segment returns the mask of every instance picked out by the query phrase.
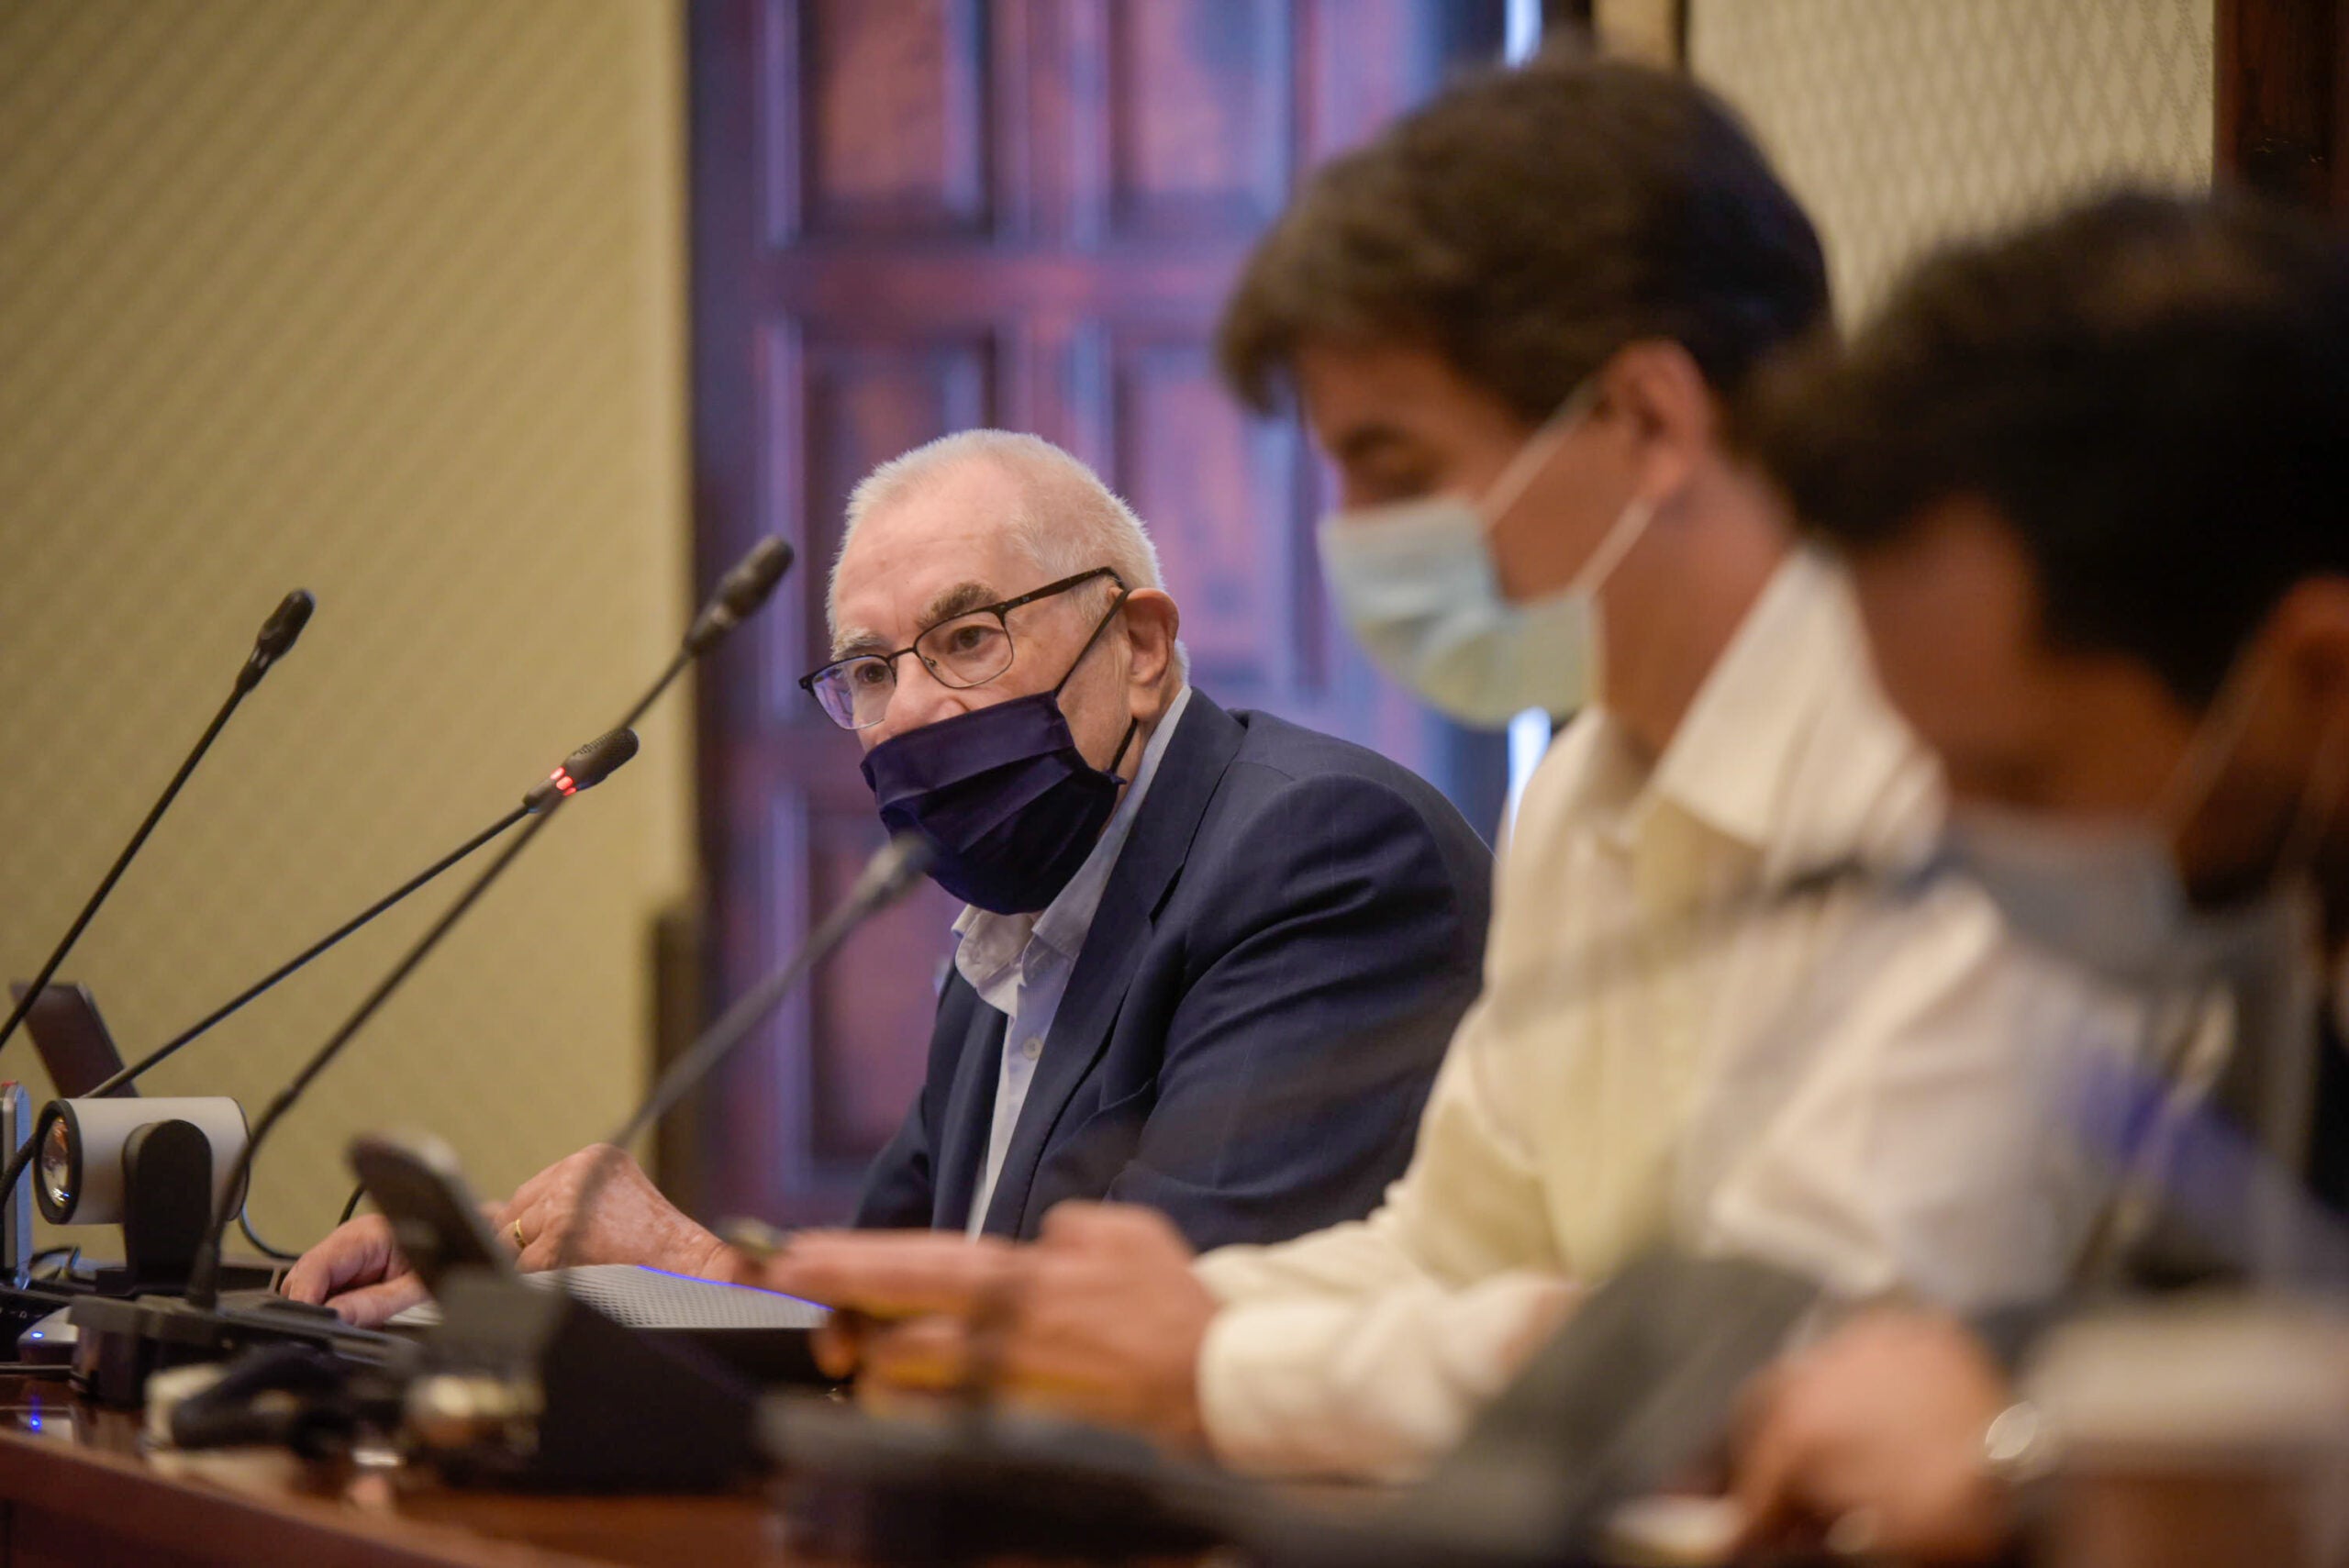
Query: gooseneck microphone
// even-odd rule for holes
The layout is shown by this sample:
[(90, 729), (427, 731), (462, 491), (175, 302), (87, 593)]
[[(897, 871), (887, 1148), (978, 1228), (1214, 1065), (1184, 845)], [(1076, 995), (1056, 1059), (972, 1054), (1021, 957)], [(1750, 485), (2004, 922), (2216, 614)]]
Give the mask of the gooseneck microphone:
[(239, 1171), (192, 1262), (187, 1300), (207, 1309), (216, 1304), (223, 1238), (258, 1149), (277, 1122), (406, 978), (551, 820), (557, 809), (574, 795), (597, 784), (635, 754), (639, 744), (632, 727), (685, 668), (717, 646), (744, 619), (768, 601), (794, 561), (788, 542), (772, 536), (759, 541), (723, 578), (685, 634), (676, 654), (611, 732), (574, 752), (524, 800), (534, 817), (414, 945), (348, 1019), (268, 1105), (239, 1156)]
[[(134, 1063), (126, 1066), (88, 1092), (85, 1098), (106, 1097), (130, 1084), (523, 819), (546, 811), (553, 801), (586, 786), (570, 774), (568, 762), (527, 794), (522, 804)], [(792, 550), (784, 540), (773, 537), (762, 542), (725, 577), (685, 639), (685, 662), (721, 640), (726, 632), (763, 604), (793, 562)], [(627, 729), (674, 677), (667, 673), (618, 728)], [(267, 655), (272, 660), (292, 643), (290, 635)], [(268, 667), (261, 646), (252, 656), (261, 670)], [(0, 1198), (14, 1185), (0, 1174)], [(263, 646), (270, 644), (269, 630), (264, 628)]]
[(868, 861), (850, 892), (786, 962), (745, 993), (662, 1073), (640, 1105), (603, 1142), (607, 1147), (584, 1178), (572, 1218), (557, 1243), (556, 1269), (567, 1267), (588, 1226), (589, 1216), (626, 1147), (725, 1061), (823, 959), (862, 923), (903, 897), (919, 883), (934, 855), (930, 844), (916, 834), (896, 834)]
[[(599, 742), (584, 747), (529, 792), (518, 806), (383, 897), (135, 1062), (127, 1065), (78, 1098), (95, 1099), (115, 1095), (379, 916), (528, 817), (543, 814), (554, 801), (566, 797), (604, 776), (592, 771), (604, 759), (588, 755)], [(0, 1202), (5, 1202), (33, 1157), (29, 1144), (19, 1150), (0, 1171)], [(573, 769), (587, 766), (592, 775), (583, 784)], [(617, 762), (603, 768), (607, 773)]]
[(527, 826), (432, 924), (346, 1020), (274, 1096), (254, 1125), (190, 1268), (187, 1300), (206, 1309), (216, 1305), (223, 1232), (241, 1207), (241, 1195), (260, 1146), (310, 1084), (344, 1049), (573, 795), (601, 782), (636, 755), (640, 743), (632, 729), (618, 728), (578, 749), (531, 793), (530, 800), (542, 802)]
[(262, 627), (252, 649), (235, 679), (230, 693), (32, 981), (0, 1025), (0, 1048), (4, 1048), (45, 988), (245, 696), (255, 688), (268, 670), (292, 649), (315, 609), (315, 599), (307, 591), (297, 589), (286, 595)]
[(131, 1084), (386, 911), (530, 815), (534, 810), (526, 804), (506, 814), (309, 946), (133, 1063), (125, 1066), (86, 1093), (92, 1098), (112, 1095)]

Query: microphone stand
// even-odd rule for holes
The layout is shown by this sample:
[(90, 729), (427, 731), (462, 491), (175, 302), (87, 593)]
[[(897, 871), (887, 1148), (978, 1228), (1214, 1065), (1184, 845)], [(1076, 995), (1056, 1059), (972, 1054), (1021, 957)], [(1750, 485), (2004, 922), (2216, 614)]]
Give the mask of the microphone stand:
[(828, 916), (791, 958), (741, 996), (684, 1052), (669, 1065), (633, 1112), (604, 1141), (606, 1146), (582, 1180), (579, 1198), (556, 1247), (555, 1269), (568, 1268), (584, 1235), (593, 1208), (621, 1159), (626, 1147), (725, 1061), (825, 957), (866, 919), (909, 893), (928, 869), (934, 851), (916, 834), (896, 835), (867, 864), (847, 898)]
[[(529, 806), (518, 806), (243, 991), (134, 1063), (126, 1066), (88, 1092), (88, 1097), (109, 1096), (130, 1084), (385, 911), (531, 814)], [(0, 1176), (0, 1197), (5, 1197), (8, 1183)]]
[(4, 1049), (161, 818), (243, 700), (274, 662), (291, 649), (316, 606), (307, 591), (296, 590), (285, 596), (265, 623), (229, 694), (24, 993), (0, 1024), (0, 1049)]
[(639, 744), (633, 731), (621, 728), (584, 747), (528, 795), (519, 810), (533, 818), (423, 934), (352, 1014), (273, 1099), (245, 1141), (216, 1212), (191, 1262), (187, 1298), (192, 1305), (207, 1309), (217, 1305), (221, 1252), (227, 1225), (242, 1207), (243, 1191), (261, 1144), (311, 1083), (340, 1052), (552, 819), (559, 809), (580, 790), (593, 786), (634, 756)]
[[(543, 803), (543, 810), (441, 916), (344, 1024), (271, 1102), (241, 1151), (234, 1173), (192, 1262), (188, 1296), (191, 1305), (208, 1309), (217, 1304), (220, 1255), (227, 1225), (241, 1207), (241, 1193), (260, 1144), (300, 1095), (544, 828), (565, 799), (594, 784), (634, 755), (638, 742), (630, 728), (684, 672), (765, 603), (793, 563), (794, 552), (788, 542), (773, 536), (760, 540), (721, 580), (661, 675), (627, 712), (625, 723), (579, 752), (529, 798)], [(616, 757), (579, 765), (588, 753), (612, 745), (624, 736), (626, 748)]]

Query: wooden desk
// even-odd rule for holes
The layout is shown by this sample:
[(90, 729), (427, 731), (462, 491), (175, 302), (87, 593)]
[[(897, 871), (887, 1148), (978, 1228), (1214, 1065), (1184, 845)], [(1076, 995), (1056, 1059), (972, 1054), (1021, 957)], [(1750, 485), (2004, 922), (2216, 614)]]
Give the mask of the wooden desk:
[(0, 1376), (0, 1568), (196, 1568), (200, 1565), (302, 1564), (306, 1568), (581, 1568), (587, 1564), (672, 1565), (789, 1564), (805, 1568), (822, 1561), (785, 1548), (781, 1519), (755, 1492), (701, 1497), (553, 1497), (465, 1493), (396, 1469), (314, 1466), (273, 1452), (143, 1453), (136, 1417), (77, 1403), (63, 1382)]

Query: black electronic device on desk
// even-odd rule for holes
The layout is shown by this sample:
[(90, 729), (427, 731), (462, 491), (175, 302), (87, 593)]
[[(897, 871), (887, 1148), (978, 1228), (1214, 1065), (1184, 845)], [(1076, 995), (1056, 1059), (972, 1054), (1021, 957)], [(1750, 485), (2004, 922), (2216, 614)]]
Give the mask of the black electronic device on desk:
[(124, 1298), (90, 1295), (80, 1296), (66, 1309), (67, 1321), (75, 1332), (72, 1377), (77, 1390), (100, 1404), (134, 1408), (144, 1403), (147, 1380), (157, 1372), (192, 1363), (227, 1361), (255, 1348), (294, 1344), (329, 1353), (351, 1365), (402, 1369), (413, 1356), (416, 1346), (405, 1336), (346, 1326), (330, 1309), (295, 1303), (263, 1288), (226, 1292), (208, 1307), (177, 1296), (152, 1295)]
[[(123, 1058), (89, 990), (81, 984), (51, 983), (25, 1007), (25, 1026), (58, 1091), (32, 1124), (33, 1149), (11, 1143), (5, 1197), (12, 1208), (38, 1198), (42, 1217), (58, 1225), (120, 1225), (123, 1262), (59, 1284), (69, 1291), (91, 1288), (119, 1296), (173, 1290), (184, 1282), (191, 1252), (206, 1216), (200, 1199), (224, 1174), (244, 1138), (244, 1115), (234, 1100), (217, 1096), (140, 1100), (135, 1084), (115, 1082), (124, 1070)], [(271, 1284), (275, 1272), (266, 1262), (238, 1262), (226, 1279), (229, 1289), (256, 1289)], [(12, 989), (22, 1002), (27, 987), (19, 982)]]
[[(122, 1296), (171, 1287), (184, 1279), (187, 1259), (201, 1228), (216, 1140), (241, 1137), (242, 1117), (232, 1100), (142, 1101), (125, 1084), (113, 1098), (80, 1102), (93, 1113), (88, 1126), (75, 1120), (73, 1098), (52, 1100), (36, 1118), (17, 1088), (0, 1100), (0, 1141), (8, 1155), (0, 1195), (7, 1279), (0, 1296), (0, 1331), (25, 1364), (63, 1367), (72, 1360), (80, 1332), (66, 1308), (94, 1289)], [(51, 983), (34, 995), (22, 981), (11, 986), (28, 1033), (61, 1096), (86, 1095), (122, 1069), (122, 1057), (91, 993), (79, 984)], [(119, 1225), (121, 1262), (32, 1279), (32, 1209), (38, 1194), (43, 1217), (54, 1223)], [(232, 1283), (240, 1289), (267, 1285), (271, 1268), (238, 1263)]]
[(405, 1397), (404, 1430), (411, 1451), (455, 1482), (552, 1490), (704, 1489), (731, 1485), (757, 1469), (752, 1382), (695, 1348), (696, 1333), (787, 1336), (804, 1345), (815, 1309), (786, 1297), (773, 1297), (795, 1326), (736, 1327), (750, 1311), (735, 1287), (637, 1270), (662, 1284), (605, 1287), (610, 1309), (551, 1276), (520, 1276), (491, 1234), (446, 1142), (428, 1135), (361, 1138), (351, 1150), (351, 1164), (439, 1307), (421, 1337)]

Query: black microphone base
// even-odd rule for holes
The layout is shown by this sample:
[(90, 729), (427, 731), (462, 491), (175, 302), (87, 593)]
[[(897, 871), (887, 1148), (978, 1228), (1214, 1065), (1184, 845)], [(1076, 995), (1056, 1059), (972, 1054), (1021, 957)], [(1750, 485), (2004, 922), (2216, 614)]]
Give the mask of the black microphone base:
[(77, 1333), (72, 1375), (76, 1390), (99, 1404), (131, 1409), (143, 1405), (147, 1382), (153, 1373), (172, 1367), (228, 1360), (254, 1346), (289, 1342), (311, 1345), (362, 1364), (386, 1365), (412, 1353), (413, 1344), (397, 1337), (348, 1327), (325, 1309), (291, 1302), (264, 1291), (241, 1291), (224, 1296), (217, 1307), (199, 1307), (181, 1297), (151, 1295), (127, 1299), (89, 1295), (74, 1299), (67, 1318)]
[(1188, 1557), (1230, 1539), (1226, 1518), (1257, 1490), (1202, 1467), (1168, 1461), (1142, 1439), (1050, 1418), (963, 1409), (880, 1418), (820, 1396), (785, 1394), (769, 1396), (759, 1416), (763, 1444), (783, 1473), (782, 1493), (793, 1546), (824, 1556), (892, 1562), (974, 1563), (1006, 1558), (1090, 1562)]
[(407, 1399), (409, 1449), (456, 1484), (540, 1491), (699, 1491), (730, 1489), (763, 1468), (754, 1438), (755, 1395), (746, 1383), (687, 1345), (655, 1342), (561, 1291), (533, 1288), (487, 1269), (461, 1268), (439, 1284), (442, 1320), (424, 1340)]

